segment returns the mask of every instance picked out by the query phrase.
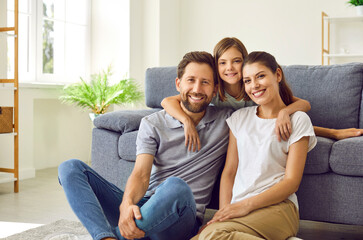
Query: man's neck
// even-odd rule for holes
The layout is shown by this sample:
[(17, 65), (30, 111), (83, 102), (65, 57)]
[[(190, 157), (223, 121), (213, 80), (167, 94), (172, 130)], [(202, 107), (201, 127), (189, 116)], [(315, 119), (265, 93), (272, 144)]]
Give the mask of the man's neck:
[(182, 109), (190, 118), (193, 122), (195, 126), (197, 126), (201, 119), (204, 117), (206, 110), (203, 111), (199, 113), (194, 113), (187, 110), (181, 102), (180, 104)]

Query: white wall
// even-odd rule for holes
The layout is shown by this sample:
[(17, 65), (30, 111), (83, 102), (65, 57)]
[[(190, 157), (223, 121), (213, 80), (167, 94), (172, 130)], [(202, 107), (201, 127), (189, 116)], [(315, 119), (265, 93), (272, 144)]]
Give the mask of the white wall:
[(130, 41), (129, 35), (130, 29), (129, 0), (106, 0), (108, 1), (100, 0), (92, 0), (91, 29), (91, 72), (96, 73), (106, 69), (110, 65), (112, 65), (113, 73), (113, 79), (122, 79), (125, 75), (129, 73), (129, 63), (130, 53), (129, 49)]
[(212, 52), (215, 44), (224, 37), (237, 37), (245, 44), (249, 52), (259, 50), (267, 51), (275, 55), (280, 64), (321, 64), (321, 11), (325, 12), (332, 16), (356, 16), (355, 9), (347, 5), (346, 0), (307, 0), (303, 1), (291, 0), (262, 0), (258, 1), (242, 0), (149, 0), (136, 0), (131, 2), (131, 62), (130, 69), (131, 75), (143, 80), (146, 67), (177, 65), (179, 61), (186, 52), (197, 50), (203, 50)]
[(239, 38), (246, 46), (248, 51), (263, 50), (276, 55), (277, 60), (282, 64), (321, 64), (321, 12), (324, 11), (331, 16), (355, 16), (354, 9), (346, 4), (347, 0), (307, 0), (303, 1), (291, 0), (276, 0), (272, 1), (268, 0), (253, 1), (243, 0), (229, 0), (225, 1), (211, 0), (184, 0), (182, 5), (181, 12), (182, 23), (181, 32), (182, 52), (190, 51), (196, 49), (200, 49), (211, 51), (216, 43), (225, 36), (234, 36)]

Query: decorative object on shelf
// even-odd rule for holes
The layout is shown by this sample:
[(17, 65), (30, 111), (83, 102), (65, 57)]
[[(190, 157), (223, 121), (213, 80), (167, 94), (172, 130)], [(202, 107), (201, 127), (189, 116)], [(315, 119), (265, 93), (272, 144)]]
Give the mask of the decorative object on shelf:
[(363, 0), (349, 0), (347, 3), (353, 6), (355, 6), (357, 13), (358, 16), (363, 16)]
[(110, 66), (107, 70), (100, 73), (91, 75), (91, 81), (87, 82), (81, 78), (81, 82), (76, 83), (65, 86), (63, 90), (63, 94), (60, 98), (63, 103), (74, 104), (82, 108), (91, 110), (96, 116), (105, 113), (110, 105), (115, 104), (122, 104), (135, 102), (141, 100), (143, 97), (143, 93), (139, 89), (138, 84), (132, 79), (123, 79), (114, 85), (110, 85), (109, 78), (112, 74)]
[(13, 131), (13, 107), (0, 107), (0, 133), (12, 133)]

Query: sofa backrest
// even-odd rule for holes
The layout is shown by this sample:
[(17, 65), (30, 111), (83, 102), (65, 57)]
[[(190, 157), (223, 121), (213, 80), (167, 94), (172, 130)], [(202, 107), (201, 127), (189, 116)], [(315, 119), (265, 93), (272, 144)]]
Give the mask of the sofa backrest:
[(161, 101), (166, 97), (176, 95), (180, 93), (176, 90), (175, 81), (177, 74), (176, 66), (171, 67), (161, 67), (149, 68), (146, 70), (145, 81), (145, 101), (147, 106), (151, 108), (161, 108)]
[[(363, 63), (349, 63), (344, 64), (324, 66), (292, 65), (283, 67), (286, 78), (292, 89), (294, 96), (308, 100), (311, 105), (311, 109), (308, 113), (312, 121), (313, 125), (330, 128), (363, 128), (363, 100), (362, 96), (363, 92)], [(146, 105), (151, 108), (161, 108), (160, 102), (166, 97), (179, 94), (176, 89), (175, 84), (175, 79), (177, 76), (175, 65), (171, 67), (159, 67), (147, 69), (145, 81), (145, 95)]]
[(363, 63), (349, 63), (344, 64), (325, 66), (315, 66), (293, 65), (283, 67), (286, 78), (290, 85), (295, 96), (309, 101), (311, 105), (311, 109), (308, 113), (312, 121), (313, 125), (322, 127), (342, 129), (341, 128), (363, 127), (363, 109), (361, 109), (362, 102), (363, 78)]

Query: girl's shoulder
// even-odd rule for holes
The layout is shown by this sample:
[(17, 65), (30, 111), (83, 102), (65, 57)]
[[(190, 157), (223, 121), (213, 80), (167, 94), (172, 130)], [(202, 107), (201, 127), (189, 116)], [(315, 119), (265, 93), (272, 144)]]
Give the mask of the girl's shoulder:
[(226, 97), (225, 101), (222, 101), (219, 96), (219, 94), (218, 94), (213, 98), (212, 103), (214, 106), (224, 108), (224, 107), (234, 109), (232, 110), (236, 110), (254, 105), (252, 101), (244, 101), (243, 99), (239, 100), (238, 100), (226, 93)]

